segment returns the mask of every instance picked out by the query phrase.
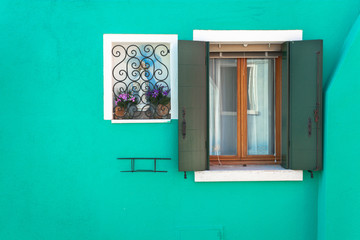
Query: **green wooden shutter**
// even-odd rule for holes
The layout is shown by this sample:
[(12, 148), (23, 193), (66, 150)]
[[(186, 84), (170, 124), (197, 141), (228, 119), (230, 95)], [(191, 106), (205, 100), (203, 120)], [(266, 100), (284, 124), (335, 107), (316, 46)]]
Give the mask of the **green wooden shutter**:
[(322, 47), (323, 45), (322, 40), (309, 40), (305, 41), (296, 41), (283, 43), (282, 84), (282, 164), (284, 168), (303, 170), (322, 170), (322, 76), (322, 56), (323, 52)]
[(179, 171), (194, 171), (205, 170), (209, 168), (208, 131), (208, 43), (203, 42), (185, 41), (179, 41), (178, 48), (178, 74), (179, 118), (179, 167)]
[(289, 111), (290, 113), (289, 104), (289, 79), (288, 75), (289, 67), (289, 42), (287, 42), (282, 45), (282, 79), (281, 84), (282, 82), (282, 90), (281, 92), (282, 96), (281, 121), (281, 163), (284, 168), (289, 168), (289, 140), (290, 142), (289, 135)]

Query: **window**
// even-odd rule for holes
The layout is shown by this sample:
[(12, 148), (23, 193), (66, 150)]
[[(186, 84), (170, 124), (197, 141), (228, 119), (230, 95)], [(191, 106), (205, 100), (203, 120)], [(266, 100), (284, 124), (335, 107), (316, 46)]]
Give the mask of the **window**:
[(105, 119), (112, 120), (113, 123), (140, 122), (162, 122), (177, 118), (177, 35), (160, 35), (104, 34), (104, 113)]
[(281, 95), (280, 91), (281, 81), (281, 56), (274, 58), (210, 58), (209, 65), (209, 138), (210, 164), (214, 165), (223, 164), (231, 165), (234, 164), (269, 164), (280, 163), (280, 141)]
[[(209, 170), (210, 163), (235, 164), (267, 164), (281, 161), (282, 167), (295, 170), (322, 170), (322, 40), (310, 40), (302, 41), (302, 31), (228, 31), (194, 30), (194, 41), (179, 41), (179, 151), (179, 171), (194, 171)], [(222, 50), (214, 51), (217, 47)], [(278, 50), (271, 50), (275, 46)], [(241, 51), (246, 47), (248, 51)]]

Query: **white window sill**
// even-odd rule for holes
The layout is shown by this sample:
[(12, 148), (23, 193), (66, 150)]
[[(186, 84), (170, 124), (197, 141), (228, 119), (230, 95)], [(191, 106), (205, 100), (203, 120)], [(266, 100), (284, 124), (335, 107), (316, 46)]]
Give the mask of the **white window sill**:
[(133, 120), (111, 120), (112, 123), (170, 123), (171, 121), (171, 119), (151, 119), (145, 120), (135, 119), (137, 120), (131, 119)]
[(241, 165), (223, 165), (221, 166), (211, 166), (210, 170), (204, 171), (195, 171), (195, 182), (228, 182), (251, 181), (303, 181), (303, 170), (291, 170), (282, 168), (280, 165), (248, 165), (245, 167)]

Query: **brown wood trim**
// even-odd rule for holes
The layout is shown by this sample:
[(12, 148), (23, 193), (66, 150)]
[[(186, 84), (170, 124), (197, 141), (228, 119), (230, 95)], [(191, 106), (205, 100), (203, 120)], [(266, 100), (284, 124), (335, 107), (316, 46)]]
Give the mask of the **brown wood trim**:
[[(276, 163), (272, 160), (259, 160), (255, 161), (239, 160), (229, 160), (225, 161), (221, 161), (221, 165), (278, 165), (281, 163), (277, 161)], [(210, 160), (210, 165), (214, 166), (215, 165), (220, 165), (218, 161), (212, 160)]]
[(263, 160), (268, 159), (274, 159), (277, 157), (273, 155), (248, 155), (245, 157), (241, 159), (247, 159), (249, 160), (254, 159), (261, 160), (265, 159)]
[(282, 67), (281, 65), (282, 61), (282, 57), (280, 57), (275, 60), (275, 107), (276, 111), (275, 120), (276, 121), (275, 128), (275, 135), (276, 133), (275, 144), (276, 158), (280, 163), (281, 155), (281, 98), (282, 94), (281, 90), (282, 82), (281, 83), (282, 75), (281, 77), (282, 71)]
[(242, 152), (241, 145), (241, 120), (240, 122), (241, 114), (241, 106), (240, 102), (241, 102), (240, 79), (241, 65), (241, 61), (239, 58), (237, 61), (237, 158), (240, 159), (241, 155), (241, 150)]
[(245, 59), (240, 59), (240, 96), (241, 94), (240, 101), (240, 119), (239, 119), (241, 126), (241, 151), (240, 155), (242, 159), (243, 158), (246, 157), (247, 153), (247, 60)]
[(235, 155), (210, 155), (210, 160), (232, 160), (236, 159), (234, 160), (239, 160), (239, 158)]
[(249, 155), (245, 157), (239, 158), (235, 155), (210, 155), (210, 160), (225, 160), (223, 161), (230, 160), (266, 160), (275, 160), (276, 156), (270, 155)]

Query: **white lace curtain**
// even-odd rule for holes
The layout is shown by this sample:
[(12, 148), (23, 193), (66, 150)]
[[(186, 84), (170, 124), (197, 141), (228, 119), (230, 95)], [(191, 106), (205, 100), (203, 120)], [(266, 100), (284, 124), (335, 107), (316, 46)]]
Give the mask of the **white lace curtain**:
[[(237, 123), (238, 119), (237, 106), (237, 89), (238, 85), (237, 72), (237, 59), (210, 59), (210, 109), (209, 113), (210, 135), (210, 155), (236, 155), (237, 151)], [(247, 74), (248, 78), (247, 83), (248, 87), (247, 92), (248, 105), (247, 110), (247, 117), (248, 155), (273, 155), (275, 151), (274, 135), (275, 131), (274, 106), (274, 59), (247, 59)]]

